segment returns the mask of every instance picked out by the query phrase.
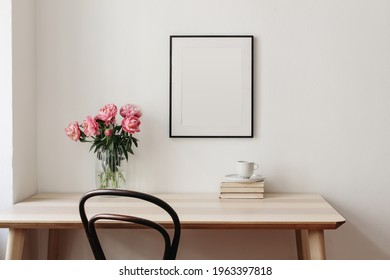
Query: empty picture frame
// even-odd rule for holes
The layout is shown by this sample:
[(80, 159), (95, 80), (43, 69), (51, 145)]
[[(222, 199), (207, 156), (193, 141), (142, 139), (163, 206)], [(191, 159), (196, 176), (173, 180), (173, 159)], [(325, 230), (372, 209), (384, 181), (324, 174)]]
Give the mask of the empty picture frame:
[(179, 36), (170, 36), (170, 115), (169, 134), (170, 138), (181, 137), (196, 137), (253, 138), (253, 36), (249, 35), (221, 35), (215, 36), (181, 35)]

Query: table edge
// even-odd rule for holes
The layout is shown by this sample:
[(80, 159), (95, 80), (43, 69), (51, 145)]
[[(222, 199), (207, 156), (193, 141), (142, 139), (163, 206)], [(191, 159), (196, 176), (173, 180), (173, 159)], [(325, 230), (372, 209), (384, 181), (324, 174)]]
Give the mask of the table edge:
[[(253, 222), (200, 222), (181, 222), (181, 229), (324, 229), (331, 230), (336, 229), (345, 223), (345, 221), (340, 221), (338, 222), (296, 222), (298, 223), (290, 222), (263, 222), (259, 223)], [(11, 222), (9, 223), (1, 223), (0, 228), (27, 229), (83, 229), (83, 226), (81, 222), (61, 222), (54, 224), (52, 222), (48, 223), (41, 222), (29, 223), (22, 222), (20, 223)], [(116, 229), (127, 228), (139, 229), (144, 228), (139, 225), (107, 222), (98, 223), (98, 228), (118, 228)], [(160, 222), (161, 225), (168, 228), (172, 228), (172, 222)]]

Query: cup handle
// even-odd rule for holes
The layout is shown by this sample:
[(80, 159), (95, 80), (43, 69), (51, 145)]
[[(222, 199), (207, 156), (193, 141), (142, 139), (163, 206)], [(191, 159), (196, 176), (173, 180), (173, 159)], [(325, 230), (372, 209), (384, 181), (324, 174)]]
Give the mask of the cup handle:
[(257, 170), (259, 167), (259, 165), (255, 163), (254, 164), (254, 170)]

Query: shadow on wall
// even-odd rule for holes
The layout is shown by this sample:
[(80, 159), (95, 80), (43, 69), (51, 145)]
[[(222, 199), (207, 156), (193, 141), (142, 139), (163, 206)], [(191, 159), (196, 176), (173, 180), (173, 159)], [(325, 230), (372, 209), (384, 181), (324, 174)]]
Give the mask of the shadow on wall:
[[(389, 260), (390, 256), (385, 254), (387, 253), (380, 247), (379, 247), (354, 225), (347, 217), (347, 221), (345, 224), (335, 231), (329, 231), (325, 232), (326, 236), (325, 234), (327, 248), (337, 248), (337, 256), (335, 256), (334, 251), (327, 250), (327, 259), (352, 260), (361, 260), (363, 255), (363, 260)], [(374, 235), (375, 230), (371, 230), (371, 236)], [(360, 258), (355, 257), (360, 255)]]
[[(295, 236), (293, 231), (275, 230), (227, 230), (186, 230), (182, 230), (182, 234), (177, 259), (186, 260), (231, 260), (240, 259), (244, 260), (267, 259), (284, 260), (297, 259), (295, 243)], [(132, 259), (136, 260), (161, 259), (163, 250), (161, 237), (156, 232), (148, 230), (100, 230), (100, 234), (103, 248), (107, 251), (107, 259)], [(62, 230), (61, 241), (59, 255), (59, 259), (67, 258), (68, 259), (93, 259), (92, 253), (84, 233), (82, 230), (74, 230), (70, 231)], [(44, 256), (47, 248), (40, 246), (40, 256)], [(255, 244), (252, 240), (256, 240)]]
[(258, 259), (271, 260), (292, 260), (297, 259), (297, 253), (295, 245), (295, 235), (294, 231), (278, 230), (228, 230), (228, 232), (225, 230), (185, 230), (182, 237), (181, 251), (179, 251), (179, 259), (210, 260), (254, 260)]
[[(294, 231), (276, 230), (227, 230), (183, 230), (177, 260), (257, 260), (297, 260)], [(161, 237), (153, 231), (147, 230), (101, 230), (102, 244), (107, 250), (107, 259), (142, 259), (161, 259), (163, 250)], [(351, 223), (346, 223), (338, 229), (325, 231), (327, 260), (348, 260), (359, 259), (354, 256), (364, 256), (364, 259), (390, 259), (382, 249), (374, 244), (365, 234), (361, 232)], [(59, 259), (73, 259), (77, 260), (88, 259), (94, 259), (83, 230), (62, 230), (61, 235), (61, 241), (59, 251)], [(23, 259), (46, 259), (47, 243), (47, 230), (29, 231), (27, 244), (37, 244), (24, 251)], [(31, 242), (38, 238), (39, 242)]]

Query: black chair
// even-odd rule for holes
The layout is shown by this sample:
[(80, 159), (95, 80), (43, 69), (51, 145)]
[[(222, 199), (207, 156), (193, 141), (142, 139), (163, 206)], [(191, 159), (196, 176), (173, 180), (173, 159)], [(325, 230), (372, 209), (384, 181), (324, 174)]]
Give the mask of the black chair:
[[(96, 231), (95, 223), (100, 220), (106, 220), (119, 221), (138, 224), (157, 230), (163, 236), (165, 245), (163, 259), (166, 260), (173, 260), (176, 258), (180, 237), (181, 229), (179, 217), (173, 208), (164, 201), (154, 196), (140, 192), (116, 189), (99, 189), (88, 192), (84, 194), (79, 203), (79, 210), (81, 219), (90, 245), (96, 260), (106, 260), (103, 250)], [(97, 196), (117, 196), (135, 198), (150, 202), (165, 210), (171, 217), (173, 221), (173, 227), (174, 231), (172, 241), (166, 229), (161, 225), (153, 221), (133, 216), (120, 214), (104, 213), (97, 214), (90, 218), (87, 217), (85, 209), (85, 204), (88, 199)]]

